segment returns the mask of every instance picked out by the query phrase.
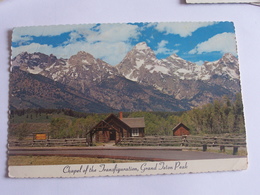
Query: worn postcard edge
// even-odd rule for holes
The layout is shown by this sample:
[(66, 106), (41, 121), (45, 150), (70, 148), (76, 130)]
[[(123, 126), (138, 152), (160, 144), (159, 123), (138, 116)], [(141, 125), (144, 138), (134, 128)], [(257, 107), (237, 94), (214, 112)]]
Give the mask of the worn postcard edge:
[(248, 169), (247, 168), (248, 163), (247, 158), (234, 158), (230, 159), (221, 159), (199, 160), (175, 161), (148, 162), (136, 163), (123, 163), (101, 164), (85, 164), (63, 165), (34, 166), (9, 166), (9, 177), (14, 178), (55, 178), (59, 177), (63, 178), (86, 177), (109, 176), (133, 176), (167, 174), (173, 174), (196, 173), (216, 172), (225, 171), (236, 171)]
[[(13, 178), (68, 178), (91, 177), (118, 176), (136, 176), (155, 175), (176, 174), (199, 173), (221, 172), (226, 171), (242, 171), (248, 169), (248, 157), (243, 157), (239, 158), (217, 159), (188, 160), (168, 161), (156, 161), (150, 162), (146, 161), (139, 163), (128, 163), (96, 164), (84, 164), (52, 165), (14, 166), (7, 165), (8, 169), (8, 177)], [(176, 23), (187, 23), (190, 21), (173, 21)], [(82, 25), (80, 24), (71, 24), (72, 25)], [(236, 47), (238, 47), (237, 42), (236, 38)], [(70, 25), (69, 23), (62, 26)], [(31, 27), (29, 26), (20, 26), (23, 27)], [(199, 22), (206, 22), (204, 21), (196, 21)], [(167, 22), (159, 22), (162, 23), (169, 23)], [(9, 152), (9, 145), (7, 149)], [(188, 1), (194, 1), (192, 0), (185, 0)], [(12, 53), (10, 57), (12, 59)], [(200, 1), (205, 1), (203, 0), (197, 0)]]
[(186, 3), (196, 4), (203, 3), (207, 4), (222, 3), (255, 3), (260, 2), (260, 0), (186, 0)]

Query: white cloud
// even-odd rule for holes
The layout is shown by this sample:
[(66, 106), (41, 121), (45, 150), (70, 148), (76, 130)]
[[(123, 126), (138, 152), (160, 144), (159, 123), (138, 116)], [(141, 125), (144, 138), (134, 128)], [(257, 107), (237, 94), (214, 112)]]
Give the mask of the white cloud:
[(12, 40), (17, 40), (15, 42), (19, 45), (25, 44), (32, 40), (32, 37), (30, 36), (21, 36), (14, 34), (13, 33)]
[(26, 35), (26, 36), (30, 37), (31, 36), (52, 36), (59, 35), (63, 33), (72, 31), (77, 30), (79, 31), (83, 29), (89, 29), (95, 26), (94, 24), (83, 24), (81, 25), (62, 25), (44, 26), (38, 26), (24, 27), (14, 28), (13, 33), (12, 41), (15, 42), (20, 40), (22, 36)]
[[(90, 43), (84, 44), (83, 43), (81, 49), (78, 49), (78, 51), (85, 51), (91, 53), (95, 58), (99, 58), (112, 65), (116, 65), (117, 64), (124, 58), (126, 54), (132, 47), (131, 45), (121, 41), (122, 42), (107, 43), (109, 42), (98, 42), (94, 44), (88, 44)], [(74, 46), (70, 45), (67, 47), (73, 47), (74, 49)], [(78, 48), (78, 47), (79, 46), (75, 47)]]
[(33, 43), (29, 45), (26, 45), (18, 47), (12, 47), (12, 57), (14, 57), (20, 53), (23, 52), (33, 53), (34, 52), (41, 52), (49, 55), (50, 53), (51, 55), (52, 48), (51, 46), (38, 44), (39, 43)]
[(226, 32), (224, 33), (215, 35), (206, 41), (199, 44), (193, 49), (190, 52), (189, 50), (189, 54), (201, 54), (204, 52), (209, 52), (218, 51), (224, 54), (225, 53), (232, 53), (233, 55), (237, 55), (236, 46), (235, 34), (233, 33), (226, 33)]
[(164, 40), (162, 40), (162, 41), (158, 43), (157, 50), (155, 50), (155, 54), (158, 54), (162, 53), (160, 54), (170, 55), (174, 53), (176, 53), (179, 51), (177, 50), (168, 49), (166, 46), (168, 43), (168, 41)]
[(116, 42), (127, 41), (129, 38), (136, 39), (140, 33), (138, 30), (138, 26), (137, 25), (123, 24), (102, 24), (96, 29), (100, 30), (96, 33), (89, 34), (87, 35), (88, 41), (99, 41), (112, 42)]
[(164, 53), (169, 51), (170, 50), (165, 47), (166, 45), (167, 43), (168, 45), (168, 41), (164, 40), (162, 40), (162, 41), (158, 43), (157, 50), (155, 52), (156, 54), (160, 53)]
[[(112, 65), (118, 64), (132, 47), (131, 43), (129, 43), (128, 39), (136, 39), (140, 33), (137, 25), (123, 24), (103, 24), (96, 26), (95, 31), (90, 29), (96, 25), (80, 25), (58, 26), (54, 26), (54, 30), (51, 26), (47, 27), (27, 28), (23, 28), (15, 29), (13, 38), (13, 42), (18, 42), (24, 39), (22, 36), (26, 35), (29, 39), (30, 36), (53, 35), (58, 35), (62, 33), (71, 31), (69, 40), (63, 43), (63, 46), (54, 47), (51, 45), (41, 45), (37, 43), (32, 43), (29, 45), (25, 45), (18, 47), (12, 47), (12, 56), (14, 57), (20, 53), (26, 51), (30, 53), (37, 52), (41, 52), (49, 55), (52, 54), (56, 55), (59, 58), (68, 58), (73, 55), (80, 51), (85, 51), (90, 53), (96, 58), (100, 58)], [(81, 37), (85, 37), (86, 41), (78, 41), (76, 40)]]
[(130, 37), (132, 39), (137, 39), (140, 34), (138, 30), (138, 26), (137, 25), (125, 24), (121, 23), (123, 24), (101, 24), (95, 27), (95, 30), (91, 30), (87, 25), (86, 28), (74, 28), (70, 35), (71, 38), (69, 42), (72, 42), (78, 38), (82, 36), (87, 40), (87, 42), (93, 43), (101, 41), (102, 42), (108, 42), (112, 43), (117, 42), (128, 41)]
[(72, 31), (69, 36), (70, 36), (70, 40), (66, 42), (64, 42), (64, 44), (68, 44), (77, 42), (77, 39), (80, 38), (81, 38), (81, 36), (78, 32)]
[(166, 34), (177, 34), (183, 37), (191, 36), (193, 32), (202, 27), (204, 27), (212, 25), (216, 23), (217, 22), (176, 22), (174, 23), (155, 23), (151, 24), (154, 25), (157, 30), (161, 32), (166, 32)]
[(58, 47), (53, 47), (49, 45), (43, 45), (36, 43), (31, 43), (33, 44), (18, 47), (12, 48), (12, 57), (14, 57), (20, 53), (25, 51), (29, 53), (39, 52), (44, 53), (48, 55), (53, 54), (59, 58), (68, 58), (73, 55), (77, 54), (80, 51), (84, 51), (92, 54), (95, 58), (99, 58), (102, 59), (108, 63), (112, 65), (115, 65), (119, 63), (130, 49), (131, 49), (132, 46), (123, 42), (110, 43), (102, 42), (98, 42), (94, 44), (83, 42), (75, 42), (75, 43), (67, 45), (63, 47), (62, 46)]
[(194, 63), (198, 64), (196, 65), (203, 65), (204, 63), (205, 62), (201, 60)]

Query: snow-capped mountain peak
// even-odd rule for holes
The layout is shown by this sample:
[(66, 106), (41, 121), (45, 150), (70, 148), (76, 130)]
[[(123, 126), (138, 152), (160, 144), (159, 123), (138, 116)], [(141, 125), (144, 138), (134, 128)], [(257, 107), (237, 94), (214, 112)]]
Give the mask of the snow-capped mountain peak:
[(97, 63), (97, 62), (93, 55), (90, 54), (84, 51), (80, 51), (75, 55), (71, 56), (68, 61), (69, 64), (72, 65), (92, 65)]
[(222, 55), (224, 56), (218, 61), (224, 65), (229, 66), (231, 68), (235, 68), (233, 67), (238, 65), (238, 59), (233, 55), (229, 53), (225, 53), (227, 54)]
[(155, 54), (151, 48), (147, 46), (146, 42), (141, 42), (134, 46), (131, 51), (128, 52), (123, 60), (116, 66), (120, 73), (125, 77), (133, 81), (137, 81), (141, 82), (142, 81), (143, 73), (148, 70), (151, 71), (155, 71), (154, 68), (158, 64), (158, 60), (155, 55)]
[(148, 44), (147, 46), (146, 42), (141, 42), (137, 44), (134, 48), (137, 50), (144, 50), (149, 49)]
[(214, 75), (227, 76), (231, 79), (230, 80), (237, 79), (241, 78), (240, 77), (238, 61), (236, 57), (234, 55), (227, 53), (228, 54), (224, 54), (222, 58), (216, 61), (212, 62), (206, 62), (202, 65), (204, 69), (208, 72), (209, 75)]
[[(84, 94), (94, 93), (91, 89), (103, 84), (104, 82), (116, 80), (130, 80), (139, 85), (155, 89), (162, 94), (167, 95), (179, 100), (192, 100), (191, 105), (197, 105), (208, 102), (218, 96), (225, 94), (234, 94), (238, 92), (240, 88), (238, 64), (237, 58), (231, 54), (226, 54), (219, 60), (212, 62), (206, 62), (201, 66), (183, 59), (174, 53), (166, 59), (157, 59), (154, 52), (144, 41), (135, 46), (129, 51), (121, 62), (116, 66), (112, 66), (88, 53), (81, 51), (67, 59), (58, 59), (54, 56), (40, 53), (35, 53), (31, 54), (24, 52), (15, 57), (12, 61), (12, 66), (19, 66), (20, 70), (34, 74), (38, 74), (78, 90)], [(120, 84), (120, 88), (125, 88), (124, 84)], [(220, 91), (215, 92), (216, 89)], [(97, 98), (104, 98), (100, 96)]]
[[(120, 63), (117, 68), (122, 75), (128, 79), (146, 85), (153, 86), (163, 92), (170, 95), (175, 94), (178, 89), (176, 83), (184, 81), (201, 81), (210, 82), (214, 75), (232, 80), (239, 79), (238, 62), (236, 58), (231, 54), (226, 54), (220, 59), (214, 62), (206, 62), (202, 65), (197, 65), (197, 64), (183, 59), (176, 54), (173, 54), (167, 58), (162, 60), (157, 59), (153, 51), (145, 42), (141, 42), (134, 47), (125, 57)], [(181, 95), (181, 97), (186, 95)]]
[(178, 56), (178, 55), (174, 53), (175, 54), (170, 55), (168, 58), (168, 60), (172, 59), (177, 60), (184, 60)]
[(19, 66), (21, 70), (23, 70), (33, 74), (38, 74), (48, 67), (54, 64), (61, 64), (63, 63), (63, 59), (57, 59), (57, 57), (51, 54), (52, 55), (48, 55), (38, 52), (36, 52), (31, 54), (26, 52), (23, 52), (18, 55), (12, 60), (12, 66)]

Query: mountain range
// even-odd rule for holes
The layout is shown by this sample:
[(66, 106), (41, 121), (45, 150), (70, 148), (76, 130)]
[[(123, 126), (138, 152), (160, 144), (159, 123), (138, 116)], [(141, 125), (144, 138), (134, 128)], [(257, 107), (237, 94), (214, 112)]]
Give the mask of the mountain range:
[(208, 103), (225, 95), (232, 99), (234, 98), (236, 93), (240, 92), (240, 88), (239, 67), (237, 58), (231, 54), (224, 54), (222, 58), (214, 62), (206, 62), (202, 65), (198, 65), (194, 63), (187, 61), (174, 54), (165, 59), (157, 59), (154, 52), (145, 42), (141, 42), (132, 48), (118, 65), (112, 66), (100, 59), (97, 59), (89, 53), (81, 51), (67, 59), (58, 58), (52, 54), (48, 55), (41, 53), (29, 53), (25, 52), (21, 53), (12, 59), (12, 69), (10, 75), (10, 109), (35, 108), (69, 108), (77, 111), (102, 113), (106, 112), (123, 111), (184, 111)]

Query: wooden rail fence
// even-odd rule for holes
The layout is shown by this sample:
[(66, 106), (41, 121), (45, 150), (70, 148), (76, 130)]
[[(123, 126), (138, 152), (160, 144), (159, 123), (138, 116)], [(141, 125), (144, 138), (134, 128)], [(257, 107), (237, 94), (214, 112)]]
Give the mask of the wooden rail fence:
[(86, 138), (68, 138), (66, 139), (56, 139), (38, 140), (33, 140), (15, 141), (9, 141), (9, 147), (13, 147), (17, 146), (22, 147), (29, 147), (27, 146), (34, 147), (43, 147), (60, 146), (88, 146), (88, 142), (86, 142)]
[[(194, 136), (188, 135), (190, 136), (164, 136), (158, 137), (154, 136), (140, 137), (126, 137), (116, 144), (119, 146), (164, 146), (187, 147), (202, 147), (203, 151), (207, 151), (208, 147), (219, 147), (220, 151), (224, 152), (227, 147), (233, 147), (233, 155), (237, 154), (239, 147), (246, 147), (246, 139), (244, 136), (228, 137), (206, 136)], [(10, 141), (9, 142), (9, 147), (43, 147), (76, 146), (89, 146), (89, 141), (85, 138), (68, 138), (66, 139), (58, 139), (36, 140)]]
[(239, 146), (240, 147), (246, 147), (246, 139), (244, 136), (234, 137), (220, 137), (198, 136), (163, 136), (161, 137), (133, 137), (123, 138), (118, 144), (118, 145), (123, 146), (166, 146), (187, 147), (202, 147), (203, 151), (207, 151), (208, 146), (209, 147), (219, 147), (220, 151), (224, 152), (227, 146), (228, 147), (232, 147), (233, 149), (233, 155), (237, 154)]

